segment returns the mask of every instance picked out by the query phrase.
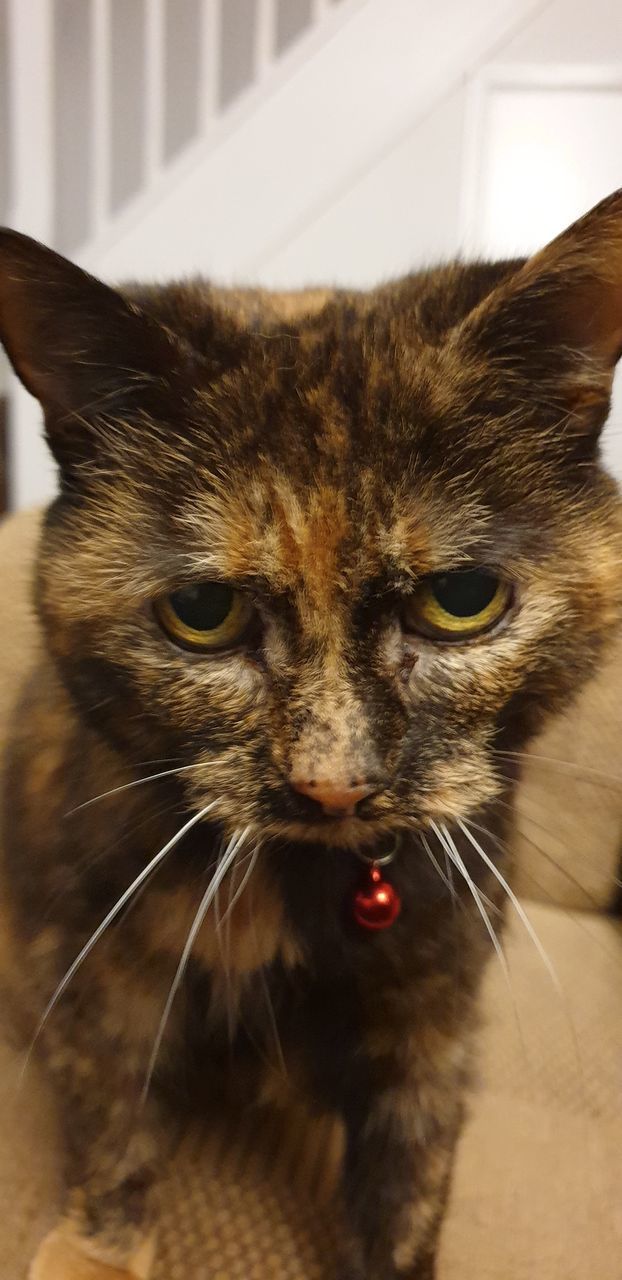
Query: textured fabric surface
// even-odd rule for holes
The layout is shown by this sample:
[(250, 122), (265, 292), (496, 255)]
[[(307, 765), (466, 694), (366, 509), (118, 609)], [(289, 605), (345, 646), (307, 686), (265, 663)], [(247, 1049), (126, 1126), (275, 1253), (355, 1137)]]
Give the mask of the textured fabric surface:
[[(508, 935), (509, 985), (495, 960), (487, 977), (480, 1078), (459, 1153), (451, 1206), (442, 1237), (440, 1280), (603, 1280), (620, 1280), (622, 1251), (622, 1117), (619, 1104), (622, 1079), (622, 931), (610, 921), (533, 904), (527, 907), (532, 923), (556, 970), (554, 982), (521, 924), (515, 920)], [(155, 1280), (337, 1280), (341, 1218), (334, 1185), (339, 1155), (339, 1138), (329, 1121), (310, 1127), (298, 1117), (249, 1112), (214, 1125), (207, 1136), (190, 1135), (175, 1159), (163, 1191)], [(31, 1068), (19, 1089), (20, 1055), (5, 1045), (0, 1056), (0, 1202), (4, 1207), (0, 1238), (1, 1280), (25, 1280), (27, 1259), (54, 1217), (60, 1194), (55, 1130), (49, 1100), (36, 1068)]]
[(545, 902), (554, 902), (582, 909), (598, 909), (610, 904), (622, 852), (622, 638), (616, 641), (597, 676), (590, 681), (566, 715), (556, 718), (529, 750), (518, 795), (517, 828), (514, 845), (517, 854), (518, 890)]
[[(440, 1280), (620, 1280), (622, 1273), (622, 1122), (619, 1105), (622, 1082), (622, 935), (616, 923), (585, 911), (571, 912), (540, 904), (527, 905), (530, 921), (550, 959), (548, 967), (523, 924), (514, 916), (508, 938), (509, 983), (495, 959), (488, 974), (479, 1082), (459, 1154), (451, 1205), (442, 1238)], [(189, 1134), (169, 1171), (161, 1199), (160, 1234), (155, 1280), (337, 1280), (341, 1220), (335, 1186), (341, 1138), (329, 1121), (312, 1127), (300, 1116), (256, 1112), (221, 1119), (205, 1134)], [(570, 771), (545, 772), (534, 759), (520, 802), (535, 815), (532, 832), (545, 854), (524, 842), (519, 849), (523, 891), (583, 907), (608, 901), (619, 848), (622, 805), (618, 788), (579, 783)], [(61, 1192), (53, 1108), (35, 1064), (19, 1082), (23, 1060), (8, 1035), (9, 1011), (3, 1008), (0, 1037), (0, 1280), (25, 1280), (28, 1260), (57, 1213)], [(22, 517), (0, 530), (0, 561), (5, 588), (0, 680), (0, 725), (4, 724), (34, 640), (26, 592), (37, 517)], [(617, 689), (621, 683), (622, 653), (611, 660), (607, 683), (601, 681), (542, 753), (575, 762), (622, 775)], [(605, 738), (610, 744), (606, 761), (595, 752)], [(551, 859), (562, 862), (564, 872), (556, 872)], [(573, 881), (588, 885), (589, 898)]]

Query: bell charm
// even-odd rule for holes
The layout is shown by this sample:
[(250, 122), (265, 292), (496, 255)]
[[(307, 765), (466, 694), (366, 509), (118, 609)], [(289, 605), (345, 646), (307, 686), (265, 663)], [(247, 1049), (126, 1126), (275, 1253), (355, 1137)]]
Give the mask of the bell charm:
[(399, 894), (393, 885), (384, 878), (380, 867), (372, 863), (368, 866), (364, 884), (356, 891), (353, 902), (353, 912), (355, 920), (361, 928), (371, 931), (378, 931), (391, 927), (401, 912), (401, 900)]

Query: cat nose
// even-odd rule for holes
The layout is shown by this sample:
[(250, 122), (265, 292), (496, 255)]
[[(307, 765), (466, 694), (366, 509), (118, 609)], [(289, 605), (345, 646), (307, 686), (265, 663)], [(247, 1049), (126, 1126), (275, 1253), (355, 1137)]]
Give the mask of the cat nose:
[(338, 783), (325, 779), (313, 779), (290, 777), (291, 785), (295, 790), (317, 802), (327, 816), (343, 817), (354, 815), (358, 803), (381, 789), (378, 782), (355, 779), (345, 782)]

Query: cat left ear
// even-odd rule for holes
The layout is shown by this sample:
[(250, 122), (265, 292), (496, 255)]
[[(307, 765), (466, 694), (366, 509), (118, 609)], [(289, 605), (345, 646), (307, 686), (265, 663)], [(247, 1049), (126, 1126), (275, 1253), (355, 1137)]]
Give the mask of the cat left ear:
[(615, 366), (622, 353), (622, 188), (596, 206), (494, 289), (470, 314), (456, 332), (455, 338), (493, 365), (500, 384), (527, 383), (540, 419), (563, 423), (567, 436), (595, 443), (608, 413)]
[(111, 288), (36, 241), (12, 230), (0, 230), (0, 339), (19, 378), (44, 407), (48, 442), (61, 465), (70, 465), (72, 458), (91, 451), (93, 434), (88, 431), (89, 423), (101, 415), (121, 416), (137, 405), (146, 408), (157, 390), (161, 398), (168, 383), (188, 360), (188, 354), (174, 335)]

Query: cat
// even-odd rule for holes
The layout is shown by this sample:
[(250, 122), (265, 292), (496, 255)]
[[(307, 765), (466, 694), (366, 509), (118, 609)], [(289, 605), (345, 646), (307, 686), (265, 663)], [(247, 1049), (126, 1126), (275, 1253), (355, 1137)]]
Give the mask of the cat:
[(622, 192), (616, 192), (531, 259), (441, 266), (367, 292), (320, 289), (291, 294), (220, 290), (201, 280), (114, 290), (27, 237), (8, 230), (0, 236), (0, 334), (14, 370), (43, 406), (46, 436), (59, 469), (59, 493), (46, 514), (37, 560), (35, 592), (45, 656), (28, 681), (14, 725), (6, 779), (5, 871), (12, 925), (35, 1049), (55, 1089), (65, 1144), (67, 1211), (32, 1261), (31, 1280), (110, 1276), (147, 1280), (155, 1246), (157, 1195), (177, 1098), (192, 1078), (214, 1098), (278, 1092), (276, 1036), (290, 1079), (313, 1106), (340, 1116), (346, 1133), (343, 1175), (350, 1274), (358, 1280), (431, 1280), (470, 1074), (480, 986), (512, 875), (507, 843), (521, 752), (531, 736), (587, 680), (620, 618), (622, 525), (619, 494), (598, 458), (615, 365), (622, 348)]

